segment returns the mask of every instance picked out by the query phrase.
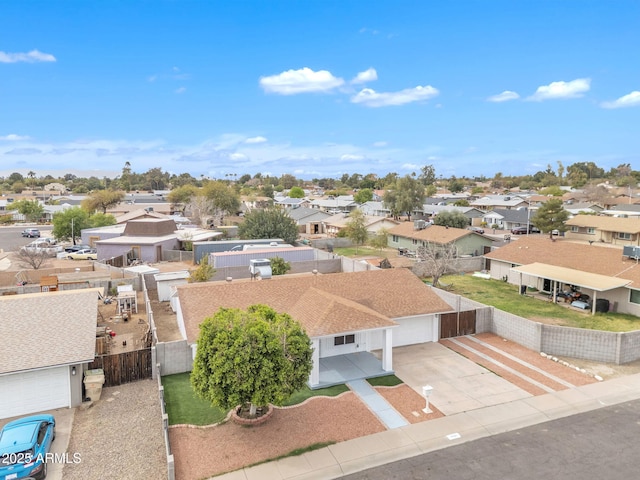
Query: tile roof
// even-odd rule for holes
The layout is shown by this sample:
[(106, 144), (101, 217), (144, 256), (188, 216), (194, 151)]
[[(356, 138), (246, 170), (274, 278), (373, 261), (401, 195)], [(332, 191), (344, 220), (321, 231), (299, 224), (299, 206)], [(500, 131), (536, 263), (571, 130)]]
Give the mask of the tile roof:
[(399, 225), (391, 228), (387, 231), (391, 235), (395, 235), (407, 238), (415, 239), (438, 244), (447, 244), (455, 241), (468, 235), (474, 235), (470, 230), (434, 225), (429, 226), (421, 230), (415, 230), (413, 222), (404, 222)]
[(627, 233), (640, 233), (640, 218), (629, 218), (605, 216), (585, 215), (578, 215), (566, 221), (566, 225), (570, 226), (587, 227), (592, 227), (602, 231), (620, 232)]
[(622, 256), (622, 249), (597, 244), (589, 245), (563, 240), (552, 241), (547, 237), (522, 237), (507, 244), (485, 255), (485, 258), (498, 260), (518, 265), (527, 265), (539, 262), (551, 265), (629, 280), (633, 282), (630, 286), (634, 288), (640, 288), (640, 264), (634, 260)]
[(95, 341), (98, 306), (98, 293), (100, 289), (88, 289), (4, 296), (0, 296), (0, 374), (23, 371), (32, 369), (92, 361), (95, 353)]
[(384, 328), (396, 325), (394, 318), (451, 311), (453, 309), (411, 272), (405, 269), (390, 269), (348, 273), (339, 273), (324, 275), (303, 275), (274, 277), (270, 280), (255, 281), (211, 282), (178, 286), (177, 290), (189, 342), (196, 342), (199, 332), (199, 325), (203, 319), (214, 314), (220, 307), (245, 309), (252, 304), (261, 303), (269, 305), (277, 311), (287, 313), (300, 322), (311, 337), (325, 336), (362, 330)]

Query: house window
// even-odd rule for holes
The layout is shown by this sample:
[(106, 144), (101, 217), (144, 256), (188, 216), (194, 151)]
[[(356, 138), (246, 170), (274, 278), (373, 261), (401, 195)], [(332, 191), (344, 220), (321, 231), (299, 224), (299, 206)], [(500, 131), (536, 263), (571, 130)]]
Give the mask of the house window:
[(351, 334), (347, 335), (334, 337), (334, 346), (336, 346), (348, 344), (354, 344), (355, 342), (355, 334)]
[(618, 238), (624, 240), (631, 240), (631, 235), (630, 233), (618, 232)]
[(574, 233), (578, 233), (579, 231), (579, 227), (577, 226), (572, 226), (571, 228), (571, 232)]
[(412, 241), (413, 245), (417, 245), (418, 244), (418, 240), (416, 239), (412, 239)]
[(631, 303), (640, 304), (640, 290), (638, 290), (630, 289), (630, 295), (629, 302)]
[(587, 233), (590, 234), (595, 234), (596, 229), (593, 227), (588, 227), (587, 229)]
[(398, 243), (396, 242), (398, 242), (398, 236), (396, 235), (392, 235), (392, 242)]

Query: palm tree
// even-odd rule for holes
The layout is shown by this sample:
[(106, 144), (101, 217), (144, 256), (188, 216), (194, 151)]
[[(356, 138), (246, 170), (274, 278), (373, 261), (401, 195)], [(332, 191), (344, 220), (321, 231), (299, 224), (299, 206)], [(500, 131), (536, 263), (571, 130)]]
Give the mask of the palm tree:
[(31, 180), (31, 186), (32, 190), (34, 188), (35, 178), (36, 173), (32, 171), (29, 171), (27, 175)]

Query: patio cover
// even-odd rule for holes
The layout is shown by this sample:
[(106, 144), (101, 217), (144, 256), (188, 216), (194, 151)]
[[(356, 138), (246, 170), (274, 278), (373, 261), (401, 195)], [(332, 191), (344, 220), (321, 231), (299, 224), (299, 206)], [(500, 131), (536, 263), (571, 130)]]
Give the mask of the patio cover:
[(611, 290), (628, 285), (632, 281), (623, 279), (567, 268), (537, 262), (530, 264), (511, 268), (512, 271), (557, 281), (562, 283), (586, 288), (601, 292)]

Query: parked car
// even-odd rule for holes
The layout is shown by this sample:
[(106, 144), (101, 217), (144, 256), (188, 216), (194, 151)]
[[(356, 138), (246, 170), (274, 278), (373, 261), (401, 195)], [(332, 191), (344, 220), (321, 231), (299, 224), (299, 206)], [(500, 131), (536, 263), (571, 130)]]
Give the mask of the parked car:
[(56, 256), (58, 252), (62, 252), (62, 247), (48, 242), (43, 240), (37, 240), (21, 247), (22, 250), (34, 253), (44, 253), (51, 256)]
[(481, 228), (476, 226), (470, 226), (466, 229), (476, 233), (483, 234), (485, 233), (484, 229)]
[(67, 254), (67, 259), (72, 260), (97, 260), (97, 251), (94, 249), (81, 249)]
[(65, 253), (70, 253), (75, 252), (79, 250), (89, 249), (93, 248), (89, 245), (80, 244), (76, 245), (71, 245), (64, 248)]
[(531, 225), (530, 225), (528, 229), (527, 230), (527, 226), (525, 226), (515, 227), (511, 229), (511, 233), (515, 235), (525, 234), (530, 233), (540, 233), (539, 229)]
[(47, 466), (46, 459), (55, 436), (55, 418), (51, 415), (35, 415), (15, 420), (6, 424), (0, 432), (0, 479), (23, 479), (27, 478), (44, 479), (47, 473)]
[(36, 238), (41, 236), (41, 234), (39, 230), (35, 228), (29, 228), (22, 231), (22, 237)]

